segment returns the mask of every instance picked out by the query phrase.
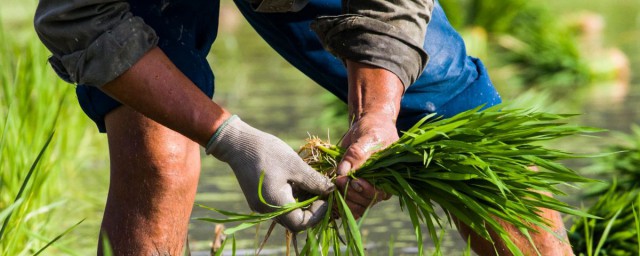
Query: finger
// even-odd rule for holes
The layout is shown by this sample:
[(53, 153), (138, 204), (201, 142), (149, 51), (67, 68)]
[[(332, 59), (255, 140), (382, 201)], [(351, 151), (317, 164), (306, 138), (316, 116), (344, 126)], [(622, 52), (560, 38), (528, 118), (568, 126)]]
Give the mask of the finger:
[(336, 178), (336, 184), (342, 192), (346, 194), (345, 199), (346, 201), (356, 203), (365, 208), (378, 201), (374, 201), (376, 191), (374, 190), (368, 191), (364, 191), (360, 189), (359, 185), (353, 185), (358, 184), (356, 180), (352, 180), (345, 176)]
[(282, 225), (289, 230), (293, 232), (299, 232), (311, 227), (320, 222), (323, 218), (327, 210), (328, 204), (325, 200), (318, 200), (313, 202), (308, 209), (297, 209), (290, 212), (284, 215), (277, 217), (278, 222)]
[(346, 203), (355, 219), (357, 220), (358, 219), (363, 215), (367, 208), (368, 207), (364, 207), (356, 203), (349, 201), (346, 202)]
[(340, 141), (340, 146), (344, 148), (345, 148), (351, 145), (351, 132), (347, 132), (342, 139), (341, 143)]
[(346, 176), (338, 176), (337, 178), (336, 176), (335, 183), (336, 185), (339, 189), (339, 191), (343, 192), (345, 191), (345, 187), (350, 183), (351, 179), (350, 177)]
[[(353, 180), (346, 176), (341, 176), (336, 178), (335, 183), (340, 190), (344, 192), (347, 185), (357, 192), (361, 192), (363, 196), (371, 200), (375, 200), (377, 202), (390, 199), (392, 196), (392, 194), (387, 193), (383, 190), (377, 188), (367, 181), (363, 179), (357, 179)], [(369, 192), (362, 192), (367, 191)]]
[(352, 170), (356, 170), (362, 166), (369, 157), (373, 154), (373, 150), (365, 150), (361, 144), (362, 143), (355, 143), (350, 145), (347, 150), (343, 156), (343, 158), (339, 164), (337, 170), (339, 175), (346, 175)]
[(354, 191), (362, 197), (370, 201), (374, 199), (387, 198), (389, 197), (385, 192), (376, 188), (369, 182), (363, 179), (351, 179), (346, 176), (341, 176), (336, 178), (335, 182), (337, 187), (340, 188), (340, 191), (344, 192), (346, 187), (349, 186), (350, 191)]
[(382, 199), (380, 200), (385, 200), (385, 201), (390, 199), (392, 196), (392, 194), (388, 193), (384, 192), (386, 191), (380, 190), (379, 191), (381, 194), (380, 198)]
[(392, 195), (387, 193), (383, 190), (377, 188), (367, 181), (363, 179), (357, 179), (352, 186), (357, 186), (355, 185), (362, 187), (363, 192), (364, 191), (368, 191), (366, 193), (362, 193), (368, 198), (376, 203), (381, 201), (390, 199)]
[(308, 165), (301, 160), (300, 159), (300, 164), (301, 168), (299, 170), (295, 170), (296, 175), (293, 176), (292, 180), (294, 184), (292, 185), (307, 192), (317, 195), (325, 196), (331, 192), (335, 189), (335, 184), (329, 178), (318, 172)]
[(370, 201), (376, 198), (376, 196), (378, 193), (377, 189), (371, 184), (367, 181), (363, 179), (353, 179), (349, 185), (350, 187), (351, 188), (358, 192), (362, 196)]
[(346, 194), (345, 199), (348, 202), (352, 202), (366, 208), (367, 207), (372, 204), (373, 200), (364, 197), (360, 194), (355, 192), (354, 190), (350, 190), (348, 189)]
[(351, 163), (344, 159), (342, 160), (341, 160), (337, 167), (337, 174), (340, 176), (345, 176), (350, 172), (351, 168)]

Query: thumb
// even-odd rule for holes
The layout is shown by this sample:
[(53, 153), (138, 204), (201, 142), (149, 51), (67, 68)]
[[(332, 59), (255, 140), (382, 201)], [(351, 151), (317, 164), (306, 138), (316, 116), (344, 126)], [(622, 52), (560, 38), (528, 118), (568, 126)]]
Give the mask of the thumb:
[(299, 232), (312, 227), (316, 224), (320, 222), (323, 218), (328, 209), (328, 203), (323, 200), (318, 200), (313, 202), (308, 209), (296, 209), (284, 215), (280, 216), (276, 218), (280, 224), (284, 226), (289, 230), (293, 232)]
[(360, 168), (373, 153), (373, 151), (368, 151), (363, 149), (360, 143), (355, 143), (350, 145), (344, 155), (340, 163), (338, 164), (337, 169), (338, 175), (343, 176), (348, 174), (352, 170), (356, 170)]
[(323, 196), (328, 194), (334, 190), (335, 186), (330, 179), (314, 169), (305, 163), (301, 161), (304, 167), (297, 171), (299, 175), (295, 175), (295, 180), (293, 180), (296, 187), (313, 194)]

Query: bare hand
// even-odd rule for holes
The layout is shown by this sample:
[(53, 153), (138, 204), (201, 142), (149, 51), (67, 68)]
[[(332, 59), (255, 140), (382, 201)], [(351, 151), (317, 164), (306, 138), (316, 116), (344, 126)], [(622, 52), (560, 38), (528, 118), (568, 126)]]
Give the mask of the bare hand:
[(348, 148), (337, 169), (339, 176), (336, 180), (336, 184), (341, 191), (347, 191), (346, 202), (355, 217), (360, 218), (367, 208), (382, 200), (387, 200), (391, 196), (378, 189), (368, 182), (362, 179), (351, 180), (347, 175), (350, 171), (357, 171), (369, 158), (372, 154), (381, 150), (398, 140), (397, 130), (395, 124), (399, 113), (401, 97), (404, 91), (404, 87), (398, 76), (388, 70), (370, 65), (346, 60), (349, 83), (348, 103), (350, 118), (353, 122), (349, 130), (343, 139), (341, 147)]
[(346, 202), (356, 219), (361, 217), (367, 208), (383, 200), (389, 199), (391, 197), (383, 191), (375, 188), (372, 184), (363, 179), (352, 179), (346, 176), (349, 172), (360, 168), (372, 154), (381, 150), (398, 140), (398, 137), (394, 122), (385, 115), (368, 115), (363, 117), (353, 124), (343, 139), (342, 146), (348, 149), (338, 167), (338, 172), (339, 176), (336, 180), (336, 184), (341, 191), (347, 190)]

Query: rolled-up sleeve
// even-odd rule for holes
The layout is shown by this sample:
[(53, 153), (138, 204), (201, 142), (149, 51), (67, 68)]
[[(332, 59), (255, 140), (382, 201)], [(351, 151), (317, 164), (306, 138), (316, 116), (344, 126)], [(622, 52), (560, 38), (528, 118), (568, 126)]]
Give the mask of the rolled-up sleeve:
[(415, 82), (426, 66), (428, 55), (423, 49), (424, 39), (428, 23), (430, 19), (434, 4), (433, 0), (343, 0), (343, 15), (319, 17), (310, 27), (316, 32), (325, 48), (339, 58), (368, 64), (386, 69), (397, 75), (403, 83), (406, 89)]
[(144, 54), (157, 45), (158, 38), (153, 29), (146, 24), (141, 18), (133, 15), (130, 11), (128, 3), (124, 1), (86, 0), (41, 0), (36, 11), (34, 22), (35, 29), (42, 42), (52, 53), (49, 61), (56, 73), (67, 82), (99, 87), (118, 77), (137, 62)]

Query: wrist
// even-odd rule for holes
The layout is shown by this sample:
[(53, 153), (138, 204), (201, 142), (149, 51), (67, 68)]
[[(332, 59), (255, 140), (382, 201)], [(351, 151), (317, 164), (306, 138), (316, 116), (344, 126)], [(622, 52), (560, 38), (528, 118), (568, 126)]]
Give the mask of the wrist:
[(249, 146), (256, 144), (251, 141), (246, 141), (251, 139), (251, 134), (256, 134), (257, 130), (244, 122), (237, 116), (234, 115), (225, 120), (220, 124), (215, 132), (210, 138), (205, 150), (207, 154), (211, 155), (220, 160), (228, 163), (232, 158), (241, 154), (245, 151), (250, 151)]
[(220, 135), (226, 126), (228, 125), (236, 119), (240, 119), (239, 118), (237, 115), (233, 115), (231, 116), (218, 125), (216, 130), (213, 134), (208, 141), (205, 148), (208, 150)]
[(401, 99), (404, 92), (404, 87), (397, 75), (385, 69), (369, 65), (347, 60), (346, 62), (347, 66), (349, 87), (348, 98), (349, 113), (351, 121), (357, 121), (366, 115), (396, 121), (399, 112)]
[(358, 113), (358, 117), (353, 119), (353, 122), (355, 122), (363, 120), (375, 120), (375, 122), (380, 123), (391, 123), (395, 124), (397, 119), (397, 116), (391, 115), (387, 112), (385, 111), (366, 111), (364, 112)]

